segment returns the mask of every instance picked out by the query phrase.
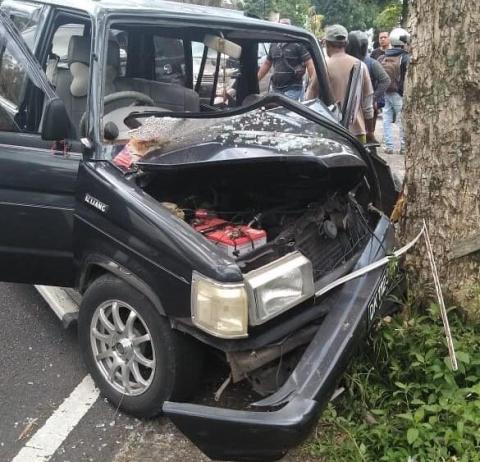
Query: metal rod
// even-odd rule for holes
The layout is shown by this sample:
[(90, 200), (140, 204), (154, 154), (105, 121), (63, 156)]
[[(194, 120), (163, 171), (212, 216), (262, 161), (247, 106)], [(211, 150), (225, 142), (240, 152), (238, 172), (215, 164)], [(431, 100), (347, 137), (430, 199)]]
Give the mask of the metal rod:
[(200, 66), (199, 71), (197, 75), (197, 80), (195, 84), (195, 93), (199, 93), (204, 73), (205, 66), (207, 58), (208, 52), (208, 48), (205, 44), (202, 56), (202, 60)]
[(219, 388), (214, 395), (214, 398), (217, 403), (220, 400), (221, 396), (225, 390), (231, 382), (232, 378), (232, 376), (230, 373), (229, 375)]
[(425, 219), (424, 218), (423, 223), (424, 234), (427, 252), (432, 272), (434, 283), (443, 323), (450, 358), (453, 372), (458, 370), (458, 366), (456, 357), (450, 328), (446, 309), (442, 292), (440, 282), (431, 244)]
[(217, 51), (217, 57), (215, 69), (212, 91), (210, 98), (210, 106), (213, 106), (215, 100), (218, 81), (221, 59), (221, 53)]

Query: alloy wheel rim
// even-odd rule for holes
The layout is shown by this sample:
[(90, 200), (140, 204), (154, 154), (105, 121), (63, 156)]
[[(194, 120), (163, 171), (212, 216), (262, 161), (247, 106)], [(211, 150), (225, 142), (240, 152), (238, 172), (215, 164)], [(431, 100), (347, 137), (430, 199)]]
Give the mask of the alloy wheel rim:
[(90, 329), (90, 341), (95, 363), (105, 379), (114, 389), (127, 396), (137, 396), (145, 392), (150, 386), (153, 380), (156, 366), (155, 357), (155, 350), (150, 332), (145, 322), (138, 312), (131, 305), (119, 300), (108, 300), (97, 307), (92, 318)]

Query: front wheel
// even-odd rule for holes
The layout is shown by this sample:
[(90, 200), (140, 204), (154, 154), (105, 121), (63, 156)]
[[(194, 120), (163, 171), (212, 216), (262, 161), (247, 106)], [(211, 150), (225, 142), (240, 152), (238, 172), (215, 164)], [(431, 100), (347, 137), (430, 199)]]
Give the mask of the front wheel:
[(149, 300), (142, 294), (121, 280), (111, 275), (105, 275), (93, 282), (84, 295), (79, 314), (78, 333), (83, 355), (89, 371), (102, 392), (113, 404), (126, 412), (139, 417), (153, 417), (160, 414), (164, 400), (184, 399), (192, 392), (200, 374), (202, 362), (201, 345), (185, 335), (171, 329), (166, 317), (161, 316)]

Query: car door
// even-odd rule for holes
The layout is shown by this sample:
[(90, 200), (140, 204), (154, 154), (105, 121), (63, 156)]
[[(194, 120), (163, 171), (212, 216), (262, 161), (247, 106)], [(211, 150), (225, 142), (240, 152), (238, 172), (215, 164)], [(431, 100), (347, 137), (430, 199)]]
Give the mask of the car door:
[(0, 281), (6, 281), (71, 286), (73, 280), (73, 255), (72, 248), (74, 193), (77, 171), (81, 155), (68, 148), (63, 150), (42, 139), (40, 133), (42, 114), (46, 101), (56, 96), (43, 71), (6, 14), (0, 11)]

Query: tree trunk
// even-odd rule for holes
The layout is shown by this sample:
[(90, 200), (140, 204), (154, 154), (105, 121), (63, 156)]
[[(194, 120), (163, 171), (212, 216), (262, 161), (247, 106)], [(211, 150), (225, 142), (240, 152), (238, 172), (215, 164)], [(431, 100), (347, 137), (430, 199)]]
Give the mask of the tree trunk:
[[(450, 302), (464, 308), (473, 316), (480, 316), (480, 252), (471, 246), (469, 254), (452, 259), (450, 253), (459, 242), (480, 235), (480, 0), (413, 0), (410, 6), (410, 27), (412, 31), (412, 62), (408, 72), (406, 96), (405, 119), (407, 138), (406, 173), (406, 208), (402, 224), (403, 239), (410, 238), (419, 231), (424, 217), (427, 222), (444, 292)], [(432, 280), (424, 250), (419, 248), (407, 261), (422, 281)]]

